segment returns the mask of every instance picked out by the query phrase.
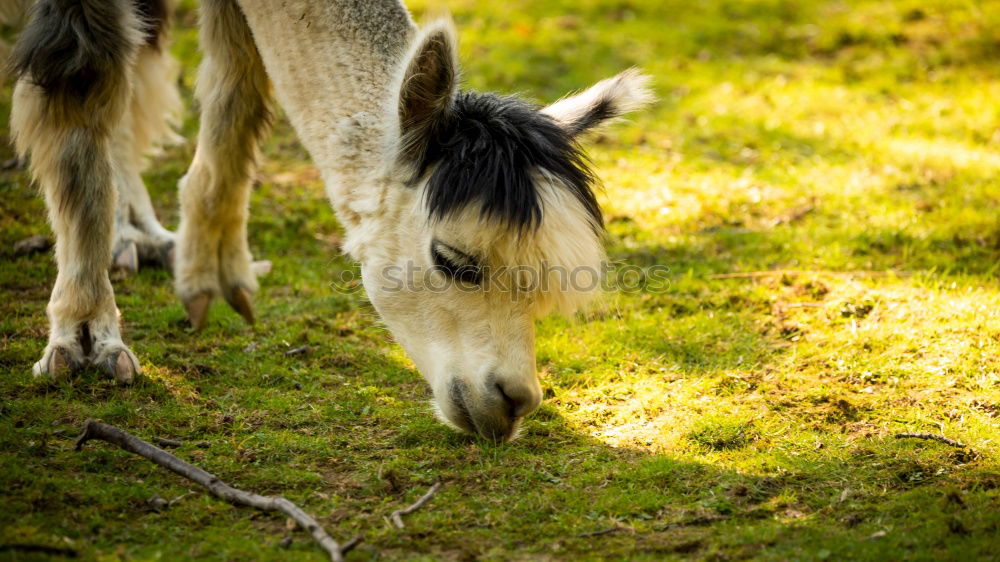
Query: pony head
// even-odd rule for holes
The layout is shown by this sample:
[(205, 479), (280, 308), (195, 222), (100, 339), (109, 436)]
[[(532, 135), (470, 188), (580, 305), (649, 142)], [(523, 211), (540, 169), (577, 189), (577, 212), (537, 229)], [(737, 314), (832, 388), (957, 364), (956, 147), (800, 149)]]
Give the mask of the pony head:
[(579, 135), (650, 101), (647, 78), (632, 69), (547, 107), (538, 107), (516, 98), (460, 90), (454, 33), (449, 22), (430, 25), (415, 37), (398, 75), (392, 108), (389, 156), (377, 180), (383, 187), (371, 203), (373, 211), (347, 238), (346, 249), (361, 260), (362, 279), (369, 298), (398, 342), (403, 346), (433, 390), (435, 410), (442, 421), (459, 430), (502, 441), (515, 437), (521, 420), (537, 408), (543, 398), (535, 366), (534, 319), (555, 309), (570, 313), (600, 288), (604, 264), (602, 216), (593, 192), (596, 179), (577, 141)]

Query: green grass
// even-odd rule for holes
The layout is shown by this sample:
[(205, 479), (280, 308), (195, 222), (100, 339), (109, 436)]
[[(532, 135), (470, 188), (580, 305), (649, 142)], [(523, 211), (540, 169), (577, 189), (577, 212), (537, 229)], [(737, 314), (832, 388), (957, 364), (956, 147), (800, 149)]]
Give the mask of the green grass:
[[(336, 251), (340, 230), (305, 153), (283, 119), (265, 148), (250, 226), (251, 248), (276, 264), (257, 299), (260, 321), (253, 329), (219, 305), (204, 333), (190, 334), (166, 272), (150, 269), (115, 284), (126, 336), (146, 372), (131, 388), (119, 388), (96, 370), (59, 384), (33, 380), (29, 370), (46, 343), (45, 303), (56, 272), (50, 256), (13, 257), (13, 242), (47, 230), (43, 204), (22, 172), (0, 172), (0, 541), (75, 547), (85, 559), (323, 559), (301, 530), (287, 552), (277, 545), (286, 532), (283, 518), (229, 506), (198, 491), (160, 514), (144, 507), (153, 493), (172, 499), (192, 486), (141, 459), (96, 442), (74, 453), (71, 440), (86, 417), (98, 417), (147, 439), (158, 436), (211, 441), (208, 450), (185, 444), (177, 454), (253, 492), (284, 494), (311, 510), (338, 539), (364, 534), (366, 544), (349, 558), (507, 559), (984, 559), (995, 557), (1000, 515), (1000, 281), (1000, 72), (1000, 2), (975, 0), (794, 2), (785, 0), (474, 2), (448, 2), (460, 30), (465, 83), (471, 88), (516, 92), (547, 102), (635, 64), (652, 75), (660, 100), (653, 108), (586, 142), (602, 178), (613, 261), (670, 268), (666, 290), (610, 295), (583, 319), (541, 320), (536, 348), (546, 400), (515, 444), (490, 447), (453, 433), (431, 418), (426, 385), (360, 294), (342, 295), (329, 286), (340, 270), (355, 267)], [(192, 141), (155, 159), (146, 178), (165, 224), (177, 226), (176, 182), (192, 156)], [(190, 107), (197, 53), (194, 11), (188, 2), (181, 7), (174, 51), (186, 63), (182, 86)], [(446, 482), (438, 496), (397, 532), (386, 519), (437, 480)], [(976, 456), (935, 442), (893, 439), (902, 431), (942, 434), (970, 445)], [(198, 124), (191, 110), (182, 131), (192, 140)], [(719, 274), (757, 271), (785, 272), (730, 279)], [(287, 357), (283, 351), (306, 343), (310, 353)], [(7, 123), (9, 83), (0, 110)]]

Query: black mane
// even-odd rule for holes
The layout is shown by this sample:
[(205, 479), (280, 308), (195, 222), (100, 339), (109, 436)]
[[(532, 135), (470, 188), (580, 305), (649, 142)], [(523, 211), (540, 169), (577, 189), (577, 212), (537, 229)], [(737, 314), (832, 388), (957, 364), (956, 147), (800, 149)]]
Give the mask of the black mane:
[(444, 123), (439, 124), (418, 164), (417, 179), (430, 172), (426, 190), (426, 202), (431, 218), (438, 220), (470, 205), (478, 205), (481, 218), (498, 220), (515, 230), (522, 231), (537, 227), (543, 218), (541, 197), (533, 176), (541, 171), (554, 177), (580, 202), (593, 221), (596, 229), (602, 228), (603, 220), (592, 189), (596, 179), (585, 156), (569, 132), (531, 105), (516, 98), (460, 91)]

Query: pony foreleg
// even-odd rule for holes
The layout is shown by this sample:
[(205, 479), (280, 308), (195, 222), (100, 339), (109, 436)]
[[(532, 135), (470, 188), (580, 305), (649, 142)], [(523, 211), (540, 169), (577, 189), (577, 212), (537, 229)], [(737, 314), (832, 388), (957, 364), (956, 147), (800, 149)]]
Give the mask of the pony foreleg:
[[(50, 336), (43, 358), (34, 366), (35, 375), (59, 377), (88, 362), (105, 368), (120, 382), (129, 383), (140, 369), (136, 358), (121, 340), (113, 290), (108, 276), (114, 232), (117, 173), (111, 143), (127, 111), (131, 94), (130, 69), (143, 38), (143, 25), (136, 16), (129, 0), (81, 0), (73, 5), (42, 0), (36, 3), (29, 23), (20, 36), (13, 56), (19, 77), (14, 94), (11, 125), (19, 155), (30, 155), (31, 172), (44, 193), (55, 238), (58, 273), (47, 310), (50, 322)], [(69, 65), (66, 53), (75, 54)]]
[(116, 188), (109, 146), (107, 122), (116, 120), (113, 113), (103, 114), (87, 126), (68, 128), (52, 117), (56, 114), (52, 104), (63, 103), (59, 111), (73, 111), (72, 103), (65, 99), (51, 99), (34, 85), (22, 79), (15, 88), (13, 120), (21, 153), (30, 152), (32, 171), (45, 195), (50, 221), (57, 240), (56, 253), (58, 273), (47, 310), (50, 326), (49, 340), (42, 359), (33, 366), (35, 376), (61, 377), (88, 363), (102, 367), (122, 383), (129, 383), (140, 370), (137, 359), (121, 340), (113, 291), (108, 275), (114, 227)]
[(113, 267), (130, 273), (137, 270), (140, 262), (172, 268), (175, 235), (159, 223), (140, 173), (146, 166), (146, 154), (164, 144), (182, 141), (171, 126), (180, 112), (181, 100), (176, 86), (178, 69), (166, 46), (166, 34), (162, 30), (149, 40), (155, 44), (146, 44), (139, 51), (132, 72), (133, 92), (130, 108), (112, 141), (112, 150), (118, 166), (118, 199)]
[(222, 295), (234, 309), (250, 323), (254, 320), (251, 296), (258, 288), (247, 240), (248, 199), (258, 146), (269, 125), (270, 84), (242, 12), (234, 0), (207, 0), (202, 3), (201, 44), (206, 56), (199, 72), (197, 94), (202, 106), (201, 126), (196, 154), (189, 170), (181, 182), (180, 194), (182, 215), (175, 260), (176, 289), (196, 330), (203, 326), (211, 299), (217, 295)]

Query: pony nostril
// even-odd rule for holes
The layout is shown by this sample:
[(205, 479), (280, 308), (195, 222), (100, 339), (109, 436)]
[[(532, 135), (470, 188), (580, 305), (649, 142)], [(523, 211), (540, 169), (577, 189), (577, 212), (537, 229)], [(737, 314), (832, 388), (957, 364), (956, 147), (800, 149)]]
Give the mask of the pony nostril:
[(517, 417), (515, 413), (517, 409), (517, 403), (514, 398), (513, 398), (507, 394), (502, 386), (497, 382), (496, 387), (504, 401), (506, 408), (506, 413), (509, 418)]
[(508, 417), (513, 418), (523, 417), (536, 409), (540, 402), (540, 393), (534, 391), (528, 386), (512, 384), (504, 385), (496, 383), (496, 387), (504, 401)]

